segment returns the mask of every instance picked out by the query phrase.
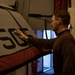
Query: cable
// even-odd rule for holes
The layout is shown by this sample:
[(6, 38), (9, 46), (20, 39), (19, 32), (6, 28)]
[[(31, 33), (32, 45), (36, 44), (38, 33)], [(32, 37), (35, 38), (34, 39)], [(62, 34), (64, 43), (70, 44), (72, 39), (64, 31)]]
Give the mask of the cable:
[(44, 22), (45, 26), (45, 31), (46, 39), (48, 39), (47, 32), (47, 24), (46, 20), (47, 22), (46, 17)]

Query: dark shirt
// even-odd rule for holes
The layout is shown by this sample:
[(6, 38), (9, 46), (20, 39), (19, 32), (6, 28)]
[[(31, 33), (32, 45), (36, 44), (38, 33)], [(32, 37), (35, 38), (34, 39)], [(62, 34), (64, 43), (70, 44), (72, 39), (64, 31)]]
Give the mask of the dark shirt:
[(55, 74), (53, 75), (75, 75), (75, 40), (72, 35), (71, 35), (69, 30), (65, 30), (65, 31), (60, 32), (62, 33), (57, 34), (57, 37), (53, 39), (42, 39), (31, 37), (27, 38), (29, 39), (27, 40), (35, 46), (39, 48), (44, 49), (42, 48), (51, 49), (49, 50), (53, 49), (53, 60), (54, 70)]

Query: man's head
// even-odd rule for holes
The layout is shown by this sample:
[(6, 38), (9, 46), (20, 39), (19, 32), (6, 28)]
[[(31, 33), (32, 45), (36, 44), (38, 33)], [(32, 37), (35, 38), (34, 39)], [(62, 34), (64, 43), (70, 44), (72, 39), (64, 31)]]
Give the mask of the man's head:
[(70, 23), (70, 16), (69, 12), (62, 10), (58, 10), (60, 11), (54, 12), (52, 19), (52, 24), (51, 22), (52, 30), (56, 31), (62, 28), (68, 28), (68, 26)]

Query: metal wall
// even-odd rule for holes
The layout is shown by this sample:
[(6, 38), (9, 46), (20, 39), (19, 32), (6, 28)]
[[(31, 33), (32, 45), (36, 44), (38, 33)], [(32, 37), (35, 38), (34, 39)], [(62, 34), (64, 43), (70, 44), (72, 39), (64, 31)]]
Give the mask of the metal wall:
[[(33, 30), (41, 30), (45, 29), (44, 23), (46, 18), (46, 20), (51, 20), (49, 19), (52, 17), (34, 17), (36, 18), (27, 16), (32, 13), (32, 14), (36, 14), (47, 15), (52, 15), (54, 10), (54, 0), (17, 0), (18, 6), (18, 12), (23, 15), (23, 16), (26, 20)], [(49, 21), (47, 21), (47, 29), (50, 29), (50, 25)]]

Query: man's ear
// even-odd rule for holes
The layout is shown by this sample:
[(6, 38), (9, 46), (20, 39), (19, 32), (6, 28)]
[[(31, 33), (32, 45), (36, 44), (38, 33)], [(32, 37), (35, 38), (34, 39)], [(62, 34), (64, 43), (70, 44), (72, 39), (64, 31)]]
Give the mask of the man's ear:
[(60, 25), (62, 22), (60, 17), (57, 21), (58, 21), (58, 25)]

